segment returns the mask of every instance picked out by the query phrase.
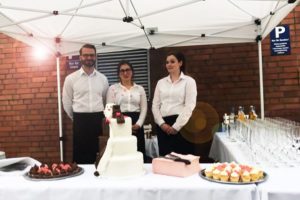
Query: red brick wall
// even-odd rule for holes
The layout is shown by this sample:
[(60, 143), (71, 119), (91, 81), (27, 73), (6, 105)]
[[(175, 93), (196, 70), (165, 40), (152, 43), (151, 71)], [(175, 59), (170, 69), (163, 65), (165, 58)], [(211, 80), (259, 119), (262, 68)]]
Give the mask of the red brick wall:
[[(44, 162), (59, 161), (59, 137), (57, 103), (56, 63), (52, 55), (48, 59), (39, 61), (32, 56), (32, 48), (5, 35), (0, 34), (0, 151), (5, 151), (7, 157), (30, 156)], [(210, 103), (221, 116), (225, 112), (229, 112), (231, 106), (245, 105), (247, 111), (249, 105), (255, 105), (259, 113), (259, 86), (257, 44), (241, 44), (186, 47), (177, 48), (184, 52), (187, 58), (187, 73), (196, 79), (198, 87), (198, 100)], [(263, 40), (265, 107), (266, 116), (280, 116), (299, 121), (300, 117), (300, 82), (299, 78), (300, 50), (300, 5), (281, 24), (290, 24), (291, 35), (292, 55), (270, 57), (269, 38)], [(153, 94), (157, 80), (163, 76), (165, 55), (172, 48), (165, 48), (158, 50), (152, 50), (150, 56), (151, 62), (151, 86)], [(63, 125), (65, 160), (70, 161), (72, 157), (72, 129), (70, 120), (63, 111)], [(65, 68), (65, 59), (61, 58), (61, 86), (63, 85), (64, 77), (71, 72)]]
[(264, 42), (263, 51), (265, 57), (264, 60), (264, 64), (265, 68), (264, 72), (265, 98), (266, 114), (272, 116), (280, 116), (292, 119), (300, 122), (300, 6), (297, 6), (295, 10), (286, 17), (282, 22), (282, 24), (290, 24), (291, 45), (292, 51), (291, 55), (285, 56), (270, 56), (269, 43), (270, 41), (268, 37)]
[(51, 57), (42, 61), (37, 61), (32, 55), (32, 49), (26, 45), (0, 33), (0, 141), (0, 149), (6, 152), (7, 157), (24, 156), (31, 156), (40, 160), (57, 160), (58, 155), (58, 130), (57, 126), (58, 122), (57, 111), (56, 77), (55, 58)]
[[(236, 112), (239, 105), (244, 106), (247, 113), (250, 105), (255, 105), (257, 113), (260, 113), (259, 76), (258, 53), (258, 47), (256, 43), (249, 43), (247, 44), (235, 44), (217, 45), (171, 48), (164, 48), (157, 50), (152, 50), (150, 59), (151, 67), (151, 88), (153, 93), (157, 80), (166, 75), (165, 65), (164, 64), (166, 54), (170, 51), (178, 50), (185, 53), (187, 64), (187, 73), (196, 79), (198, 90), (198, 101), (203, 101), (212, 105), (219, 114), (220, 119), (225, 112), (230, 112), (231, 107), (235, 107)], [(265, 116), (273, 117), (277, 116), (300, 121), (300, 38), (300, 5), (281, 22), (290, 25), (291, 42), (292, 54), (285, 56), (270, 56), (270, 37), (265, 38), (262, 43), (263, 47), (263, 76), (264, 84)]]

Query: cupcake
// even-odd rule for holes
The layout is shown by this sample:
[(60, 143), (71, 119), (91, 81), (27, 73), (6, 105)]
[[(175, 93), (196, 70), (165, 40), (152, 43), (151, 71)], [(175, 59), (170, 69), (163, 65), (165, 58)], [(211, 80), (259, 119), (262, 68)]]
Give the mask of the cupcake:
[(239, 180), (239, 174), (234, 171), (234, 172), (231, 173), (230, 177), (230, 181), (233, 182), (238, 182)]
[(258, 167), (254, 167), (253, 169), (257, 170), (259, 175), (259, 178), (257, 179), (260, 179), (264, 177), (263, 172), (263, 170), (262, 169)]
[(229, 175), (225, 170), (221, 172), (220, 175), (220, 180), (223, 181), (227, 182), (229, 179)]
[(251, 180), (253, 181), (257, 181), (259, 178), (260, 177), (259, 172), (258, 170), (254, 168), (254, 170), (253, 168), (250, 172)]
[(229, 164), (228, 162), (224, 162), (223, 164), (222, 162), (222, 165), (224, 168), (230, 165)]
[(215, 168), (218, 169), (219, 171), (223, 171), (226, 166), (227, 165), (222, 164), (220, 165), (219, 165)]
[(232, 172), (232, 168), (230, 166), (226, 166), (228, 167), (225, 167), (224, 171), (225, 171), (230, 174)]
[(220, 179), (220, 170), (216, 169), (213, 171), (213, 179), (218, 180)]
[(238, 165), (233, 161), (229, 164), (231, 168), (234, 168)]
[(214, 167), (213, 169), (213, 167), (210, 167), (206, 168), (204, 172), (206, 177), (211, 178), (212, 178), (213, 174)]
[(252, 169), (252, 167), (248, 165), (240, 165), (240, 167), (243, 172), (246, 171), (250, 172)]
[(238, 166), (236, 166), (236, 167), (232, 169), (232, 172), (236, 172), (237, 174), (241, 175), (242, 171), (240, 167)]
[(216, 168), (222, 164), (218, 162), (217, 163), (213, 163), (212, 166), (214, 168)]
[(248, 171), (244, 171), (241, 176), (242, 182), (250, 182), (251, 178), (250, 173)]

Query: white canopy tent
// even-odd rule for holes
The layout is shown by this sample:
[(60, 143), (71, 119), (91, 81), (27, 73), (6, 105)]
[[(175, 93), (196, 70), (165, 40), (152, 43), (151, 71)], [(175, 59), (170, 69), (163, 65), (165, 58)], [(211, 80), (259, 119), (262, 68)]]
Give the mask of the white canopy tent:
[(182, 46), (253, 42), (258, 41), (259, 59), (261, 115), (264, 119), (264, 106), (262, 64), (261, 39), (265, 38), (274, 27), (298, 4), (300, 0), (63, 0), (46, 0), (42, 1), (34, 0), (0, 0), (0, 32), (24, 42), (32, 46), (44, 46), (57, 55), (57, 77), (59, 121), (59, 129), (61, 141), (61, 159), (63, 159), (62, 140), (61, 101), (59, 65), (59, 55), (67, 55), (76, 54), (81, 46), (86, 43), (94, 44), (100, 52), (106, 52), (127, 50)]
[[(77, 53), (79, 48), (85, 43), (91, 43), (96, 45), (100, 52), (107, 52), (141, 48), (157, 48), (169, 46), (182, 46), (227, 43), (254, 42), (256, 37), (260, 34), (263, 38), (299, 3), (290, 3), (286, 0), (168, 0), (50, 0), (39, 1), (35, 0), (0, 0), (0, 31), (6, 34), (33, 46), (42, 44), (55, 52), (59, 50), (62, 55)], [(255, 22), (258, 18), (261, 22), (261, 33), (259, 33), (258, 26)]]

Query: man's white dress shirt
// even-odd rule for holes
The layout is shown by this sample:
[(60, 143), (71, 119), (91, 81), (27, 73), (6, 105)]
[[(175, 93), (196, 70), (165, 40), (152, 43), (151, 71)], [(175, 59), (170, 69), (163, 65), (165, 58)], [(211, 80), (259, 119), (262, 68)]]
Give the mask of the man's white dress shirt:
[(89, 76), (82, 68), (67, 76), (64, 83), (62, 100), (64, 109), (70, 118), (73, 119), (73, 112), (83, 113), (87, 113), (100, 112), (104, 110), (104, 106), (106, 94), (108, 87), (109, 87), (107, 78), (101, 73), (95, 69)]

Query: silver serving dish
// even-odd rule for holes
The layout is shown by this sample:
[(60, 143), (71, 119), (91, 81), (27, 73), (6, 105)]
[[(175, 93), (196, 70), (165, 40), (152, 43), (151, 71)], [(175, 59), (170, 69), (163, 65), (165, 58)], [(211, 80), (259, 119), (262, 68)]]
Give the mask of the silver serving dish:
[(265, 172), (263, 172), (263, 178), (256, 180), (258, 181), (242, 182), (235, 182), (225, 181), (217, 180), (210, 178), (206, 177), (205, 174), (205, 169), (202, 169), (199, 173), (200, 177), (206, 180), (213, 182), (225, 184), (239, 185), (252, 184), (256, 184), (261, 183), (267, 180), (268, 178), (268, 174)]
[(61, 180), (69, 178), (78, 176), (84, 173), (84, 169), (80, 167), (77, 168), (79, 168), (78, 171), (75, 172), (67, 175), (56, 176), (52, 176), (46, 177), (47, 176), (41, 177), (34, 177), (29, 174), (29, 172), (27, 172), (24, 176), (26, 179), (34, 181), (48, 181), (57, 180)]

